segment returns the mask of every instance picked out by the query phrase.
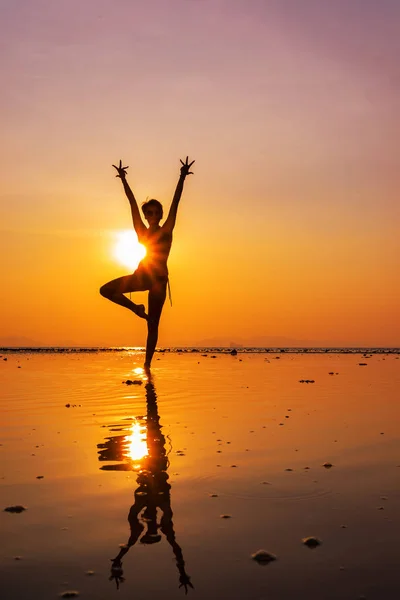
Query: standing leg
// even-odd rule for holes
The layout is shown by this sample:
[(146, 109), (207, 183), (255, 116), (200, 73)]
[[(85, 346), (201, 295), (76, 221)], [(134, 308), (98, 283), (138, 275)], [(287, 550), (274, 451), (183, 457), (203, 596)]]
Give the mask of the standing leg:
[(166, 296), (166, 283), (162, 282), (153, 285), (153, 286), (149, 292), (148, 309), (148, 334), (146, 346), (146, 355), (144, 367), (148, 369), (150, 368), (151, 363), (155, 350), (158, 338), (158, 328), (162, 310)]
[(145, 291), (149, 289), (142, 277), (136, 273), (130, 275), (118, 278), (107, 283), (100, 288), (100, 294), (104, 297), (119, 305), (127, 308), (133, 312), (138, 316), (142, 318), (147, 319), (145, 308), (143, 304), (138, 305), (127, 298), (124, 294), (126, 293), (138, 291)]

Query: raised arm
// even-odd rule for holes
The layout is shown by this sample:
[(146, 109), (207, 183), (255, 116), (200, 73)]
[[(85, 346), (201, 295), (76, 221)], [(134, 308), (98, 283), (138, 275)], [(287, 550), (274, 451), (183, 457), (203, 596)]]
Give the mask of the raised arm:
[(180, 176), (178, 181), (173, 199), (171, 205), (168, 216), (163, 226), (163, 229), (166, 229), (172, 232), (174, 228), (176, 220), (178, 206), (180, 201), (186, 176), (193, 174), (190, 170), (195, 161), (188, 163), (188, 157), (186, 157), (186, 161), (184, 163), (181, 159), (180, 161), (182, 165), (180, 171)]
[(112, 165), (118, 172), (116, 176), (121, 179), (124, 189), (126, 195), (129, 201), (131, 209), (133, 224), (135, 230), (138, 236), (140, 236), (148, 229), (142, 220), (138, 206), (136, 200), (132, 191), (126, 179), (126, 170), (128, 167), (122, 167), (122, 160), (119, 161), (119, 166)]

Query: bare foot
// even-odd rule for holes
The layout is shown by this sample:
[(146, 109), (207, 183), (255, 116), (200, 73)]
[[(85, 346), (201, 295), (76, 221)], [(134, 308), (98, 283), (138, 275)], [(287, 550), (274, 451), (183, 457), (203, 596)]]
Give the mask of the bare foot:
[(142, 304), (138, 305), (135, 305), (135, 307), (133, 310), (134, 313), (141, 318), (145, 319), (146, 321), (148, 318), (148, 316), (145, 311), (145, 306)]

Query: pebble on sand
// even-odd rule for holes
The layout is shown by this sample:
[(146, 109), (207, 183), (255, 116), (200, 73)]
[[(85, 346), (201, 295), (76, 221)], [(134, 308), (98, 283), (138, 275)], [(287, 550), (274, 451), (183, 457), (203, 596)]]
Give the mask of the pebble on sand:
[(321, 544), (323, 542), (316, 537), (311, 536), (302, 539), (302, 543), (308, 547), (309, 548), (315, 548)]
[(222, 514), (221, 516), (220, 514), (220, 518), (224, 519), (228, 519), (232, 518), (231, 515), (226, 514)]
[(209, 494), (209, 497), (214, 498), (218, 497), (218, 494), (214, 494), (216, 493), (212, 494)]
[(26, 510), (27, 510), (27, 508), (21, 505), (15, 505), (13, 506), (9, 506), (5, 508), (4, 509), (5, 512), (16, 513), (20, 513)]
[(128, 385), (142, 385), (143, 383), (143, 381), (141, 380), (131, 380), (129, 379), (122, 383), (124, 383)]
[(87, 570), (85, 573), (85, 575), (89, 576), (93, 576), (95, 573), (95, 571), (91, 570)]
[(68, 590), (59, 594), (60, 597), (63, 598), (74, 598), (79, 596), (80, 595), (79, 591), (75, 590)]
[(359, 366), (367, 366), (367, 363), (359, 363)]
[(277, 560), (277, 556), (262, 549), (261, 549), (251, 555), (251, 558), (259, 564), (264, 565), (268, 564), (273, 561)]
[(327, 469), (329, 469), (333, 467), (333, 464), (329, 462), (324, 462), (322, 466)]

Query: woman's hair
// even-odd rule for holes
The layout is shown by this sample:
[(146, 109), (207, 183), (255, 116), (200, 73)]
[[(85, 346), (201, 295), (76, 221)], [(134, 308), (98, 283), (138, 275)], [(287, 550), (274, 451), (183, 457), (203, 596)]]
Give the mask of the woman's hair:
[(142, 210), (145, 216), (148, 208), (153, 207), (159, 210), (161, 214), (161, 219), (163, 216), (163, 207), (161, 203), (157, 200), (155, 199), (151, 199), (142, 204)]

